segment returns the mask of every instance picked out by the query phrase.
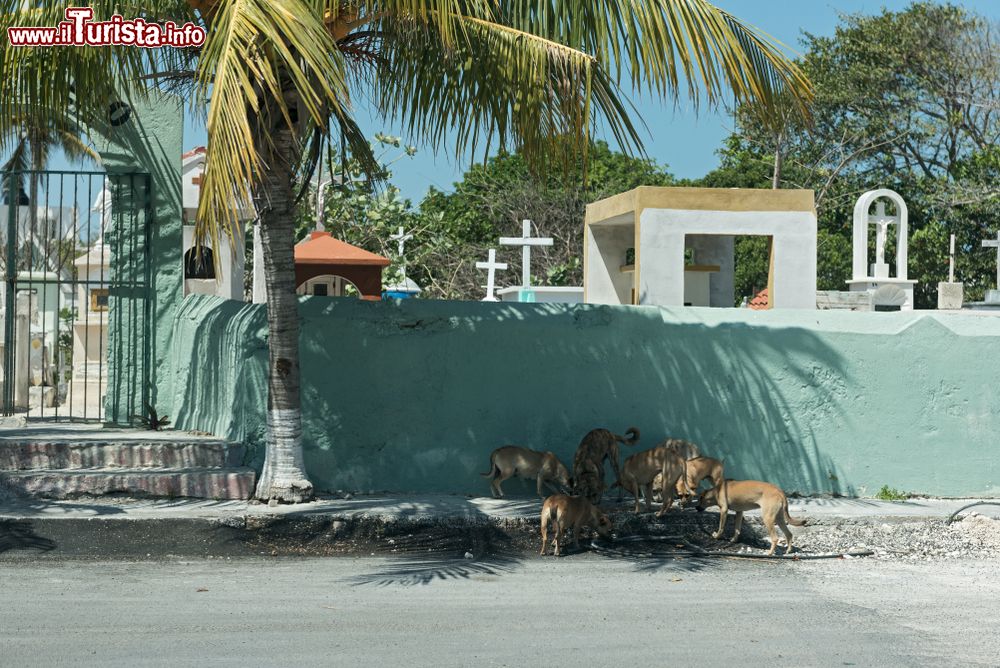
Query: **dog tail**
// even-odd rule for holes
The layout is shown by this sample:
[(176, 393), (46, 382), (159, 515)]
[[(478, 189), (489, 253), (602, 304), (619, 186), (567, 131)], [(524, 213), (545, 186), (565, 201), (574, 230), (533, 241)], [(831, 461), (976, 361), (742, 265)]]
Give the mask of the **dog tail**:
[(491, 469), (487, 472), (479, 474), (483, 477), (492, 478), (499, 476), (500, 472), (498, 467), (495, 462), (495, 453), (491, 453), (490, 462)]
[(795, 526), (805, 526), (807, 522), (803, 519), (792, 518), (789, 513), (788, 508), (788, 503), (786, 498), (783, 504), (783, 509), (785, 521), (789, 524)]
[(617, 441), (630, 446), (635, 444), (640, 439), (640, 433), (638, 429), (634, 427), (631, 427), (624, 433), (632, 435), (629, 439), (624, 436), (615, 434), (614, 437)]

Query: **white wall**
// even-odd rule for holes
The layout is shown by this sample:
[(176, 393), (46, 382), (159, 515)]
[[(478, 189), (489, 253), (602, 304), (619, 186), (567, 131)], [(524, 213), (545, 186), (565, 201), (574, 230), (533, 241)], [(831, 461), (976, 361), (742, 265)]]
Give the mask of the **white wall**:
[(639, 304), (682, 305), (684, 298), (684, 259), (685, 239), (686, 235), (769, 235), (773, 237), (774, 277), (774, 294), (770, 297), (773, 308), (816, 309), (816, 218), (813, 212), (789, 211), (723, 211), (664, 209), (647, 208), (640, 215), (641, 263), (639, 281)]

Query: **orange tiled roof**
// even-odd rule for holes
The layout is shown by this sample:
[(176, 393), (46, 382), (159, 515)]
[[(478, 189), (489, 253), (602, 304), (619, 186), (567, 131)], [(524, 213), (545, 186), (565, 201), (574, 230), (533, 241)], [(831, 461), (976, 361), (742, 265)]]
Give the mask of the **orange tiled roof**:
[(296, 264), (324, 264), (389, 266), (389, 259), (339, 240), (332, 237), (329, 232), (321, 231), (313, 231), (308, 239), (296, 245), (294, 255)]
[(770, 307), (768, 290), (765, 288), (756, 294), (748, 303), (749, 308), (756, 310), (765, 310)]

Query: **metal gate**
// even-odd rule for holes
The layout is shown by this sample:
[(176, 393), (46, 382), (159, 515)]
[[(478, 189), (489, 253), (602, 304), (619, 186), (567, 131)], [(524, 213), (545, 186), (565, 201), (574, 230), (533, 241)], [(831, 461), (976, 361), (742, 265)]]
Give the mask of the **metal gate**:
[(3, 204), (0, 208), (0, 264), (5, 282), (0, 298), (3, 387), (2, 414), (24, 414), (28, 419), (126, 422), (147, 403), (149, 393), (150, 335), (151, 204), (149, 174), (60, 171), (16, 171), (3, 173)]

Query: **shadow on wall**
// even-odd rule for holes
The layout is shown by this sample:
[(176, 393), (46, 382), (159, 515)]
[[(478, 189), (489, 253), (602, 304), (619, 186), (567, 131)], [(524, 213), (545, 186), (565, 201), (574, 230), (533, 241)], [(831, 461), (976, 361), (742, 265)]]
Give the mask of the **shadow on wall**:
[[(852, 493), (817, 443), (812, 424), (847, 420), (846, 409), (840, 405), (848, 382), (843, 358), (812, 331), (795, 327), (771, 328), (736, 322), (698, 322), (690, 309), (683, 320), (660, 308), (538, 304), (490, 304), (471, 302), (359, 302), (352, 299), (306, 298), (301, 301), (303, 436), (309, 473), (319, 490), (418, 491), (488, 494), (488, 484), (478, 474), (488, 469), (489, 452), (508, 442), (553, 451), (568, 465), (582, 436), (593, 427), (606, 427), (620, 434), (634, 424), (643, 434), (636, 448), (623, 447), (623, 456), (653, 446), (669, 435), (695, 441), (706, 454), (726, 459), (728, 477), (769, 479), (790, 491)], [(196, 428), (257, 443), (262, 441), (266, 392), (263, 308), (199, 296), (186, 301), (175, 338), (181, 391), (191, 394), (176, 397), (179, 428)]]
[(174, 422), (175, 429), (200, 430), (246, 444), (248, 463), (262, 464), (266, 421), (267, 390), (266, 379), (267, 358), (266, 311), (237, 301), (215, 298), (190, 297), (185, 299), (176, 321), (173, 339), (174, 377), (173, 392), (177, 415)]

